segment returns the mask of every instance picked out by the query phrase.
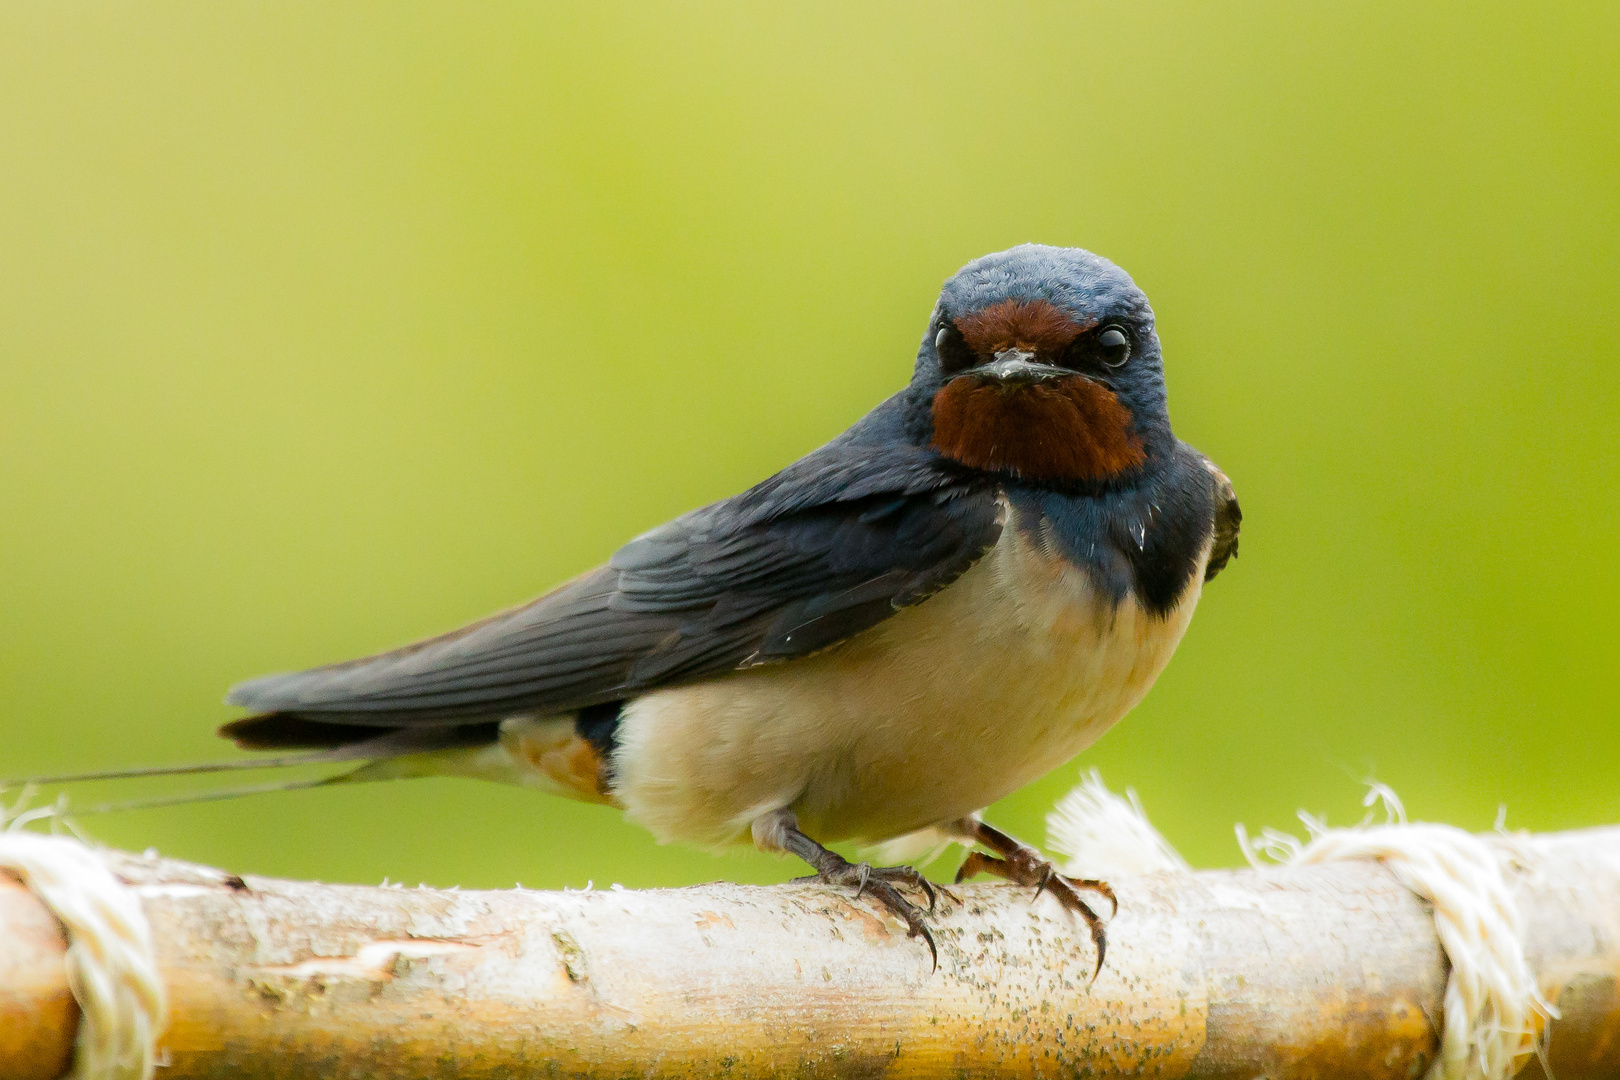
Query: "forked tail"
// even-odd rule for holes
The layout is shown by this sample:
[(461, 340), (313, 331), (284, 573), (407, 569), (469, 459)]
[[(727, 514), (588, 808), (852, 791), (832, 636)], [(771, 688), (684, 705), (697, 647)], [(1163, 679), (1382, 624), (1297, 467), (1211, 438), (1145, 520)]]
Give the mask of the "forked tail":
[[(319, 777), (307, 777), (80, 806), (60, 799), (51, 806), (27, 812), (30, 818), (78, 816), (208, 802), (253, 795), (407, 776), (410, 772), (373, 767), (390, 760), (489, 743), (499, 737), (496, 724), (425, 728), (370, 728), (347, 726), (343, 729), (351, 738), (346, 742), (298, 752), (230, 760), (49, 775), (0, 781), (0, 793), (91, 782), (285, 768), (355, 762), (355, 768)], [(285, 724), (265, 725), (266, 717), (251, 717), (224, 726), (222, 733), (236, 738), (239, 745), (251, 745), (256, 740), (240, 738), (239, 732), (263, 731), (267, 727), (285, 736), (293, 734)], [(321, 745), (320, 732), (299, 732), (317, 737), (302, 741), (302, 745)], [(299, 745), (289, 738), (275, 746)]]

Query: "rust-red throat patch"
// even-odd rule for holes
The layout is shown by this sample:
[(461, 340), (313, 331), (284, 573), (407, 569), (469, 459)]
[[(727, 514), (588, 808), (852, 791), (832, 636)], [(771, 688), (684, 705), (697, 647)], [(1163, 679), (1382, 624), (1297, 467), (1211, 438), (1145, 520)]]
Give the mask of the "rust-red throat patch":
[(959, 377), (937, 392), (933, 400), (934, 447), (947, 457), (976, 469), (1010, 470), (1031, 480), (1102, 481), (1143, 464), (1146, 455), (1140, 439), (1131, 429), (1131, 413), (1111, 390), (1081, 375), (1016, 387), (1002, 386), (970, 376)]

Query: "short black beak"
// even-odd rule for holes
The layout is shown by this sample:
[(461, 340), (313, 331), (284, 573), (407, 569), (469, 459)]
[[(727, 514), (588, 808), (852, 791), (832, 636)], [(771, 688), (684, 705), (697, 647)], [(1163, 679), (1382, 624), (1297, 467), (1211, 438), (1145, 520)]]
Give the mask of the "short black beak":
[(1034, 353), (1015, 349), (1007, 349), (996, 353), (993, 361), (967, 370), (964, 374), (1009, 385), (1026, 385), (1061, 376), (1063, 372), (1051, 365), (1034, 362)]

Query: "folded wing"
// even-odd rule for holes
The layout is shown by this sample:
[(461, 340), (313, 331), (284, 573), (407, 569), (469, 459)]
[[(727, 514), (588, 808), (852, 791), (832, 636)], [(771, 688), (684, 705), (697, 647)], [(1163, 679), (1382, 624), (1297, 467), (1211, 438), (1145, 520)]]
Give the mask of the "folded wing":
[(691, 512), (629, 543), (605, 565), (530, 603), (442, 636), (364, 659), (250, 681), (233, 689), (228, 701), (256, 710), (332, 723), (390, 726), (464, 724), (525, 711), (562, 712), (626, 697), (654, 687), (805, 655), (836, 644), (950, 583), (994, 545), (1002, 526), (994, 491), (943, 466), (932, 453), (910, 447), (837, 441), (738, 497)]

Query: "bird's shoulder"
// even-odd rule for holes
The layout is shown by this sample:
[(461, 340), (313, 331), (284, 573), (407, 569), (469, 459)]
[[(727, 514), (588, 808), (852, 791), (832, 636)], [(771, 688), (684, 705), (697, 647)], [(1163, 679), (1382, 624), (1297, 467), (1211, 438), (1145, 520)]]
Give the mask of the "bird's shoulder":
[(995, 485), (952, 465), (930, 450), (899, 441), (844, 436), (739, 495), (690, 512), (629, 542), (607, 564), (616, 575), (617, 610), (653, 612), (713, 603), (729, 608), (771, 610), (770, 625), (749, 662), (790, 657), (833, 644), (947, 585), (995, 544), (1003, 519)]

